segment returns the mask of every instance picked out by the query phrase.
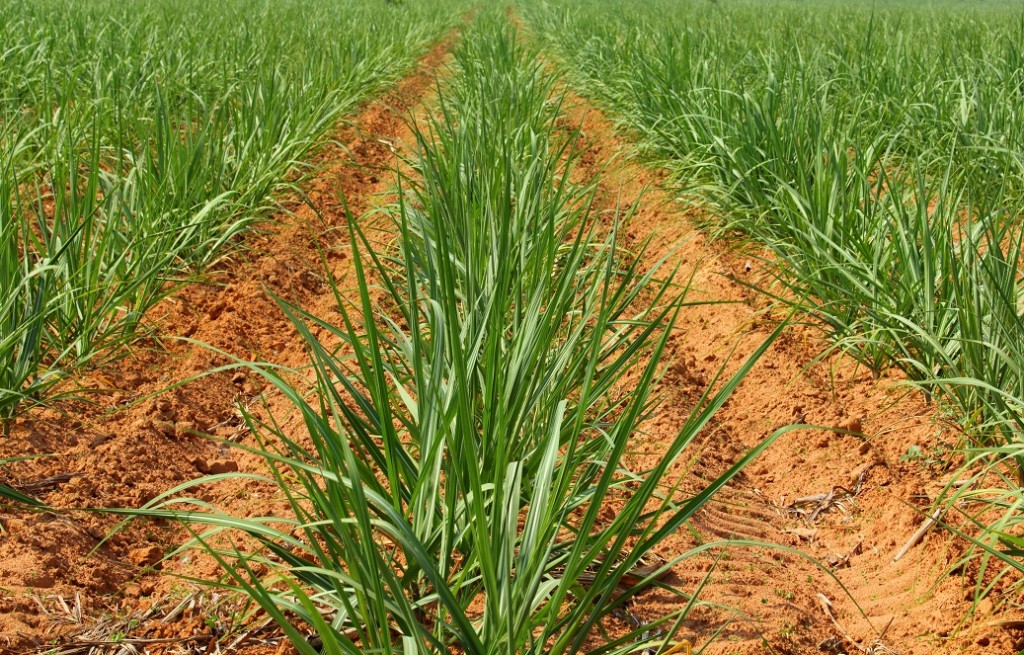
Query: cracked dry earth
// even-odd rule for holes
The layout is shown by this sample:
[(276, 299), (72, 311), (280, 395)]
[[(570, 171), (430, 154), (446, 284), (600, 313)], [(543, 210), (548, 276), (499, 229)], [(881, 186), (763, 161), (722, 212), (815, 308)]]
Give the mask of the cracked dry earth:
[[(185, 287), (157, 309), (160, 341), (143, 344), (127, 358), (81, 382), (113, 390), (93, 397), (93, 404), (68, 405), (20, 420), (0, 456), (56, 453), (10, 467), (14, 483), (37, 483), (36, 494), (65, 513), (4, 515), (0, 540), (0, 653), (43, 653), (55, 639), (65, 653), (115, 652), (128, 643), (139, 652), (283, 654), (290, 651), (269, 625), (231, 626), (238, 600), (203, 593), (181, 576), (212, 577), (218, 568), (201, 558), (160, 559), (188, 536), (169, 523), (138, 522), (104, 542), (116, 519), (72, 508), (133, 507), (203, 473), (261, 470), (261, 460), (201, 437), (208, 433), (230, 442), (248, 438), (236, 408), (240, 402), (264, 413), (283, 407), (254, 377), (235, 371), (194, 378), (230, 360), (197, 343), (207, 343), (231, 356), (300, 367), (306, 354), (270, 292), (318, 315), (328, 315), (335, 300), (323, 274), (320, 250), (343, 288), (354, 273), (346, 247), (344, 196), (353, 215), (362, 216), (382, 203), (392, 188), (396, 151), (409, 151), (415, 141), (405, 119), (429, 106), (435, 76), (443, 70), (450, 39), (425, 56), (414, 73), (345, 124), (320, 156), (318, 173), (305, 184), (306, 201), (295, 203), (201, 284)], [(702, 597), (711, 603), (695, 610), (684, 625), (685, 636), (698, 647), (720, 631), (705, 653), (1009, 653), (1024, 647), (1024, 633), (992, 626), (992, 604), (985, 604), (964, 624), (972, 581), (955, 575), (934, 586), (964, 547), (943, 531), (932, 530), (895, 562), (896, 555), (920, 526), (928, 503), (945, 480), (901, 456), (912, 443), (926, 450), (940, 444), (945, 432), (932, 407), (899, 388), (897, 378), (875, 379), (841, 359), (814, 360), (824, 346), (808, 327), (790, 326), (766, 352), (673, 475), (695, 490), (781, 426), (809, 424), (835, 429), (793, 429), (784, 434), (682, 531), (664, 543), (660, 553), (669, 558), (704, 541), (739, 539), (785, 546), (732, 548), (677, 565), (665, 582), (690, 590), (708, 578)], [(637, 206), (626, 235), (634, 244), (652, 238), (651, 255), (664, 256), (695, 302), (683, 310), (671, 334), (659, 413), (637, 439), (634, 460), (638, 468), (660, 456), (660, 445), (675, 435), (720, 369), (731, 374), (775, 329), (746, 282), (758, 273), (746, 261), (709, 242), (696, 227), (700, 213), (675, 201), (663, 171), (643, 165), (600, 112), (571, 94), (562, 120), (566, 129), (580, 129), (579, 177), (598, 180), (599, 209)], [(272, 489), (253, 481), (230, 481), (204, 489), (204, 498), (238, 514), (268, 514), (281, 502)], [(680, 602), (652, 589), (634, 601), (629, 611), (643, 621)]]

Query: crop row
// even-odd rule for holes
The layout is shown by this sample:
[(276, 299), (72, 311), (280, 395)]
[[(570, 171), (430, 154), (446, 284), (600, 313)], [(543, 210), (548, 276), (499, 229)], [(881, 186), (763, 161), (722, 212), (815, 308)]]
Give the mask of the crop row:
[[(251, 595), (304, 655), (320, 652), (289, 619), (296, 615), (316, 633), (325, 653), (566, 653), (579, 651), (594, 628), (679, 561), (716, 547), (706, 543), (660, 566), (640, 566), (653, 548), (675, 531), (748, 461), (752, 453), (694, 495), (676, 493), (666, 474), (764, 349), (702, 400), (651, 471), (630, 466), (640, 426), (655, 408), (654, 388), (670, 325), (680, 301), (657, 265), (645, 271), (643, 249), (624, 252), (618, 238), (626, 215), (601, 220), (591, 184), (571, 184), (577, 135), (560, 127), (557, 82), (499, 10), (485, 11), (464, 31), (448, 78), (439, 83), (436, 109), (412, 125), (418, 143), (398, 179), (398, 198), (389, 214), (394, 246), (383, 250), (366, 237), (367, 221), (381, 221), (379, 213), (351, 222), (356, 288), (338, 289), (338, 325), (282, 304), (307, 344), (314, 381), (311, 391), (301, 381), (310, 375), (254, 365), (303, 419), (294, 434), (279, 415), (272, 424), (247, 417), (263, 456), (292, 510), (288, 515), (236, 519), (173, 490), (141, 513), (190, 521), (201, 534), (193, 545), (218, 556), (231, 585)], [(612, 641), (600, 652), (625, 653), (656, 640), (699, 601), (676, 589), (682, 597), (674, 613)], [(243, 530), (251, 539), (245, 548), (222, 547), (224, 530)]]
[(402, 7), (379, 2), (290, 2), (111, 1), (34, 0), (0, 7), (0, 423), (6, 433), (11, 420), (25, 407), (49, 400), (69, 373), (121, 356), (146, 324), (146, 312), (180, 284), (239, 246), (237, 237), (263, 218), (281, 193), (307, 169), (311, 155), (343, 113), (401, 73), (456, 17), (454, 9), (435, 2)]
[(1015, 535), (1024, 499), (1019, 490), (1024, 479), (1024, 325), (1020, 271), (1024, 193), (1024, 15), (1016, 4), (898, 3), (882, 8), (872, 4), (652, 3), (641, 10), (590, 0), (526, 3), (528, 22), (580, 88), (611, 110), (655, 158), (673, 170), (683, 193), (707, 208), (707, 229), (767, 249), (765, 293), (806, 312), (836, 346), (878, 375), (894, 367), (922, 391), (950, 408), (966, 434), (964, 469), (951, 478), (939, 502), (965, 515), (980, 555), (1018, 573), (1024, 569)]

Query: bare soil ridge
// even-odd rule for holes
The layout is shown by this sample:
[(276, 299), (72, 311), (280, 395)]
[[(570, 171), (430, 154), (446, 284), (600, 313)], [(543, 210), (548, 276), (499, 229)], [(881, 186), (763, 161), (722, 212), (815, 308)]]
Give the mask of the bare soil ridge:
[[(793, 326), (774, 344), (745, 379), (704, 436), (700, 458), (678, 474), (711, 477), (780, 427), (795, 424), (821, 425), (835, 430), (800, 429), (787, 432), (692, 522), (704, 541), (739, 539), (783, 544), (822, 563), (841, 583), (801, 556), (776, 550), (737, 548), (723, 556), (707, 588), (706, 597), (733, 610), (700, 609), (688, 624), (697, 645), (726, 621), (733, 622), (706, 652), (894, 652), (916, 654), (943, 652), (1014, 652), (1023, 646), (1021, 634), (990, 627), (992, 603), (983, 603), (973, 620), (960, 627), (971, 606), (971, 580), (954, 576), (932, 586), (954, 562), (962, 547), (944, 530), (931, 530), (897, 562), (893, 560), (921, 525), (930, 501), (945, 482), (916, 461), (903, 461), (910, 444), (928, 452), (941, 447), (943, 427), (919, 395), (909, 395), (894, 378), (872, 379), (871, 373), (837, 357), (812, 365), (824, 345), (809, 329)], [(680, 264), (676, 282), (693, 286), (687, 298), (725, 304), (697, 304), (683, 309), (672, 335), (662, 410), (642, 442), (648, 458), (659, 458), (659, 445), (675, 435), (701, 392), (724, 363), (729, 374), (773, 331), (746, 281), (752, 273), (750, 264), (711, 242), (697, 227), (700, 210), (684, 208), (666, 188), (665, 173), (639, 164), (609, 119), (572, 93), (566, 105), (567, 128), (581, 130), (581, 175), (601, 178), (599, 198), (609, 214), (617, 207), (639, 206), (627, 232), (636, 244), (652, 238), (651, 259), (668, 255), (668, 266)], [(696, 588), (707, 572), (710, 559), (674, 572), (682, 588)], [(679, 552), (696, 543), (682, 533), (664, 549)], [(650, 609), (638, 602), (637, 613), (655, 617), (660, 600), (652, 597)]]

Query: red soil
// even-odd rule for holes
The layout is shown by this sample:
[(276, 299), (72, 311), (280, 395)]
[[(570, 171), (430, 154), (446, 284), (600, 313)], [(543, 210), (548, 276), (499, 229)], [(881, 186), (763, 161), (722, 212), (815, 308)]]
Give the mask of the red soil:
[[(1007, 652), (1024, 647), (1023, 633), (988, 627), (993, 605), (987, 604), (957, 632), (970, 604), (964, 594), (971, 581), (954, 576), (931, 588), (961, 547), (944, 532), (933, 530), (898, 563), (892, 558), (922, 522), (921, 513), (942, 482), (918, 463), (899, 461), (912, 443), (927, 451), (943, 439), (943, 427), (918, 397), (901, 395), (893, 377), (877, 380), (839, 360), (810, 365), (823, 346), (808, 329), (791, 328), (772, 346), (701, 438), (693, 456), (674, 470), (692, 491), (779, 427), (801, 422), (834, 427), (859, 434), (804, 429), (788, 432), (692, 522), (705, 541), (736, 537), (787, 545), (791, 550), (732, 549), (718, 563), (703, 597), (734, 609), (698, 608), (684, 627), (686, 637), (699, 646), (727, 619), (733, 620), (706, 652), (891, 652)], [(299, 367), (306, 359), (300, 342), (268, 292), (325, 316), (335, 301), (324, 279), (318, 245), (341, 284), (351, 273), (341, 196), (357, 217), (378, 204), (393, 184), (386, 170), (412, 141), (404, 116), (421, 105), (446, 49), (439, 45), (394, 92), (366, 107), (322, 154), (320, 170), (304, 185), (308, 198), (247, 242), (248, 252), (222, 264), (206, 283), (188, 286), (160, 307), (156, 341), (83, 381), (114, 390), (90, 396), (91, 404), (70, 404), (21, 420), (0, 448), (0, 457), (55, 452), (54, 456), (9, 467), (16, 484), (69, 474), (74, 477), (39, 495), (56, 508), (134, 507), (202, 473), (229, 470), (262, 471), (261, 461), (198, 436), (206, 432), (231, 441), (247, 438), (236, 407), (240, 402), (258, 413), (284, 411), (272, 393), (260, 409), (261, 381), (238, 371), (191, 379), (231, 360), (180, 337), (211, 345), (234, 357)], [(200, 594), (187, 581), (146, 570), (185, 539), (180, 529), (157, 522), (136, 522), (100, 546), (116, 519), (81, 511), (3, 516), (0, 540), (0, 653), (36, 653), (54, 638), (63, 643), (103, 642), (120, 631), (150, 652), (222, 652), (285, 653), (271, 629), (255, 629), (218, 641), (234, 601)], [(660, 456), (660, 445), (675, 434), (720, 366), (731, 373), (772, 331), (755, 298), (743, 284), (748, 266), (701, 236), (692, 218), (661, 186), (664, 174), (630, 161), (630, 150), (600, 114), (575, 98), (566, 110), (566, 124), (582, 127), (581, 177), (602, 176), (599, 199), (605, 209), (640, 202), (628, 236), (636, 243), (653, 236), (653, 253), (681, 265), (678, 282), (693, 281), (689, 298), (730, 302), (687, 307), (673, 330), (661, 412), (637, 441), (637, 467)], [(280, 501), (265, 484), (235, 481), (202, 490), (207, 500), (238, 514), (268, 514)], [(691, 590), (704, 578), (713, 559), (703, 556), (677, 566), (669, 583)], [(799, 519), (791, 506), (795, 499), (835, 491), (840, 504), (824, 507), (812, 521)], [(630, 611), (648, 620), (678, 600), (652, 591), (637, 599)], [(160, 564), (173, 574), (215, 576), (216, 566), (191, 556)], [(670, 558), (695, 544), (688, 532), (666, 541), (660, 553)], [(825, 571), (802, 556), (824, 561)], [(822, 596), (832, 603), (831, 615), (823, 607)]]
[[(70, 404), (20, 420), (0, 448), (0, 457), (50, 453), (54, 456), (13, 465), (6, 473), (17, 486), (69, 473), (72, 477), (41, 497), (54, 508), (135, 507), (184, 482), (212, 473), (236, 470), (264, 472), (260, 461), (206, 439), (204, 433), (235, 442), (247, 434), (237, 408), (240, 403), (260, 413), (261, 380), (238, 370), (195, 378), (216, 367), (232, 363), (231, 357), (301, 367), (306, 357), (295, 331), (270, 294), (324, 316), (335, 303), (317, 250), (322, 248), (333, 275), (343, 285), (354, 276), (348, 254), (344, 196), (353, 215), (362, 216), (391, 188), (390, 170), (396, 163), (395, 153), (413, 140), (404, 119), (409, 111), (421, 105), (448, 50), (445, 42), (425, 57), (412, 75), (345, 125), (319, 157), (317, 172), (303, 186), (307, 201), (296, 201), (261, 233), (247, 240), (245, 252), (224, 263), (205, 280), (182, 290), (154, 311), (160, 341), (140, 345), (129, 357), (93, 375), (82, 384), (112, 390), (89, 396), (90, 404)], [(122, 631), (127, 637), (194, 639), (204, 647), (213, 637), (204, 620), (212, 610), (210, 599), (193, 595), (190, 608), (165, 622), (166, 615), (195, 589), (184, 582), (144, 571), (185, 539), (180, 529), (158, 522), (134, 523), (96, 549), (117, 521), (107, 516), (72, 510), (59, 515), (18, 513), (3, 517), (0, 538), (0, 653), (31, 653), (61, 635), (85, 632), (96, 642)], [(233, 482), (205, 491), (210, 501), (239, 514), (270, 512), (270, 490), (257, 483)], [(176, 573), (197, 576), (216, 574), (210, 563), (189, 566), (176, 562)], [(220, 357), (202, 343), (227, 353)], [(142, 626), (130, 625), (143, 615)]]
[[(701, 608), (684, 627), (697, 646), (726, 619), (733, 623), (705, 652), (871, 652), (875, 653), (1014, 652), (1024, 647), (1024, 633), (991, 626), (994, 601), (983, 601), (969, 619), (974, 580), (953, 576), (934, 586), (964, 548), (946, 532), (934, 529), (897, 561), (893, 559), (922, 523), (930, 502), (954, 473), (935, 473), (916, 461), (900, 461), (911, 444), (928, 453), (955, 439), (919, 394), (910, 394), (896, 375), (876, 380), (837, 356), (814, 363), (826, 345), (807, 327), (789, 327), (752, 369), (701, 440), (699, 457), (679, 465), (679, 474), (709, 480), (780, 427), (796, 424), (823, 426), (830, 429), (794, 429), (783, 435), (692, 522), (704, 541), (736, 538), (785, 545), (794, 552), (756, 548), (730, 550), (713, 574), (702, 597), (729, 607), (730, 611)], [(675, 282), (692, 285), (687, 299), (718, 302), (684, 308), (671, 337), (669, 372), (659, 390), (666, 400), (643, 441), (646, 454), (637, 458), (638, 469), (661, 455), (659, 445), (675, 436), (701, 394), (722, 367), (730, 375), (769, 336), (776, 325), (766, 319), (763, 304), (745, 283), (758, 273), (748, 261), (709, 241), (696, 227), (699, 209), (684, 209), (665, 188), (665, 173), (632, 161), (635, 155), (600, 112), (574, 97), (567, 110), (569, 126), (581, 128), (583, 176), (602, 175), (601, 193), (605, 208), (639, 206), (627, 233), (637, 243), (652, 238), (649, 260), (668, 255), (667, 265), (681, 264)], [(675, 568), (675, 585), (695, 590), (714, 559), (704, 556)], [(662, 546), (663, 556), (674, 556), (697, 544), (688, 534), (680, 534)], [(818, 503), (793, 504), (797, 499), (831, 493), (835, 500), (811, 519), (793, 510), (814, 511)], [(635, 612), (650, 619), (659, 615), (663, 600), (652, 595), (650, 606), (640, 601)]]

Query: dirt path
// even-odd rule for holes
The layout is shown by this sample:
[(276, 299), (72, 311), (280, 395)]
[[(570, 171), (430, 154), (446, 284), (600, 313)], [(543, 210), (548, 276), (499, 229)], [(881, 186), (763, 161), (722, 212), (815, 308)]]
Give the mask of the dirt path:
[[(967, 607), (959, 577), (929, 593), (929, 586), (954, 558), (950, 538), (936, 530), (896, 563), (892, 558), (921, 522), (920, 511), (942, 482), (919, 463), (900, 460), (912, 443), (928, 453), (942, 433), (929, 408), (912, 397), (896, 398), (891, 379), (876, 381), (843, 365), (806, 367), (821, 347), (806, 331), (793, 328), (770, 349), (703, 437), (696, 457), (673, 472), (687, 480), (713, 476), (778, 427), (802, 422), (844, 428), (859, 435), (813, 430), (790, 431), (693, 521), (703, 540), (739, 538), (783, 544), (826, 563), (864, 611), (863, 617), (834, 578), (793, 551), (732, 549), (719, 562), (704, 597), (734, 610), (700, 607), (685, 626), (698, 645), (728, 619), (732, 621), (707, 652), (869, 652), (878, 643), (902, 653), (1009, 652), (1014, 634), (974, 629), (947, 643), (927, 636), (953, 631)], [(194, 435), (207, 432), (232, 441), (245, 437), (236, 402), (255, 407), (262, 389), (258, 380), (232, 373), (211, 376), (149, 400), (137, 399), (226, 362), (204, 347), (166, 338), (166, 349), (143, 349), (91, 382), (131, 391), (105, 394), (94, 407), (76, 406), (20, 422), (0, 455), (57, 452), (58, 456), (19, 465), (13, 472), (24, 482), (72, 473), (44, 496), (55, 507), (136, 506), (175, 485), (209, 471), (260, 470), (261, 462)], [(308, 199), (250, 243), (249, 256), (224, 264), (208, 285), (188, 287), (163, 306), (162, 335), (188, 337), (241, 357), (299, 367), (306, 359), (300, 344), (266, 290), (325, 316), (335, 302), (323, 276), (317, 248), (327, 244), (326, 259), (343, 287), (352, 267), (344, 244), (343, 194), (355, 216), (364, 215), (392, 188), (391, 176), (383, 172), (413, 139), (403, 117), (422, 105), (447, 51), (445, 43), (426, 56), (415, 73), (357, 117), (322, 155), (323, 170), (307, 184)], [(204, 652), (228, 626), (210, 618), (231, 613), (178, 578), (139, 573), (183, 539), (173, 526), (141, 523), (118, 535), (92, 557), (86, 557), (110, 527), (111, 519), (77, 514), (4, 517), (0, 556), (0, 652), (24, 653), (61, 633), (84, 633), (99, 641), (125, 630), (173, 641), (176, 651), (156, 641), (147, 645), (151, 652)], [(674, 330), (661, 413), (637, 441), (638, 462), (658, 457), (660, 443), (676, 433), (720, 365), (730, 372), (770, 334), (743, 284), (746, 265), (707, 242), (669, 193), (660, 190), (661, 174), (629, 160), (629, 149), (599, 112), (572, 98), (566, 113), (567, 126), (581, 126), (585, 149), (579, 166), (582, 177), (602, 177), (599, 201), (607, 211), (642, 200), (629, 232), (635, 242), (654, 237), (653, 253), (681, 263), (678, 282), (693, 281), (691, 297), (728, 303), (687, 307)], [(268, 487), (240, 482), (210, 490), (210, 500), (238, 513), (266, 513), (279, 501)], [(691, 589), (702, 581), (712, 560), (705, 557), (678, 568), (672, 584)], [(221, 652), (278, 653), (273, 634), (254, 631), (244, 643)], [(668, 599), (649, 592), (632, 609), (640, 617), (654, 619)], [(176, 573), (213, 576), (216, 569), (195, 560), (168, 564)], [(695, 545), (690, 534), (679, 534), (660, 549), (668, 556)], [(793, 504), (796, 499), (831, 493), (831, 501)], [(834, 620), (824, 611), (819, 593), (834, 603)]]
[[(710, 478), (780, 427), (799, 423), (837, 428), (846, 432), (802, 429), (788, 432), (692, 521), (703, 540), (740, 539), (783, 544), (800, 553), (752, 548), (730, 550), (718, 564), (704, 596), (731, 609), (701, 608), (686, 625), (697, 646), (726, 621), (733, 621), (707, 652), (888, 652), (1011, 652), (1020, 636), (985, 627), (992, 604), (980, 606), (976, 624), (951, 641), (939, 638), (955, 633), (971, 603), (965, 600), (964, 578), (954, 577), (931, 589), (959, 552), (948, 533), (934, 530), (897, 562), (893, 558), (922, 523), (922, 513), (951, 474), (928, 470), (920, 461), (900, 461), (912, 444), (926, 454), (942, 447), (943, 428), (918, 395), (907, 395), (892, 377), (878, 380), (838, 359), (811, 366), (824, 345), (806, 328), (787, 329), (750, 373), (703, 437), (699, 458), (679, 467), (679, 475)], [(640, 446), (651, 459), (659, 456), (659, 445), (675, 436), (702, 391), (723, 365), (730, 375), (772, 332), (744, 280), (755, 274), (747, 261), (731, 256), (695, 228), (697, 214), (687, 211), (664, 189), (664, 173), (637, 163), (606, 117), (575, 96), (567, 104), (568, 127), (582, 129), (582, 176), (602, 177), (600, 199), (606, 210), (640, 204), (627, 234), (637, 243), (652, 238), (651, 260), (668, 253), (668, 265), (681, 264), (676, 280), (681, 286), (692, 280), (690, 299), (721, 302), (684, 308), (671, 339), (669, 372), (660, 390), (666, 400)], [(677, 569), (677, 584), (693, 590), (703, 579), (712, 560), (705, 557)], [(697, 544), (688, 534), (664, 544), (664, 555), (673, 556)], [(663, 600), (655, 596), (637, 603), (636, 613), (654, 619)], [(825, 570), (800, 555), (820, 561)]]
[[(73, 404), (19, 421), (10, 440), (0, 445), (0, 457), (53, 452), (57, 455), (11, 467), (17, 484), (55, 478), (38, 494), (54, 507), (137, 507), (168, 489), (206, 473), (262, 469), (261, 462), (206, 440), (200, 433), (238, 441), (246, 432), (236, 405), (256, 407), (263, 388), (259, 380), (237, 372), (208, 376), (147, 400), (147, 396), (229, 362), (200, 344), (204, 343), (239, 358), (300, 367), (306, 360), (299, 338), (267, 291), (320, 316), (328, 313), (334, 302), (317, 249), (322, 248), (334, 276), (343, 287), (352, 274), (342, 196), (353, 215), (362, 216), (391, 191), (395, 152), (414, 140), (404, 118), (423, 103), (455, 37), (454, 33), (423, 58), (412, 74), (345, 125), (318, 158), (319, 171), (303, 185), (307, 197), (246, 242), (247, 253), (221, 265), (206, 281), (183, 289), (155, 311), (164, 347), (144, 343), (128, 358), (84, 381), (86, 385), (123, 390), (90, 397), (94, 405)], [(176, 646), (203, 648), (221, 626), (209, 624), (217, 600), (197, 593), (186, 581), (142, 572), (184, 539), (179, 529), (154, 522), (141, 522), (120, 533), (90, 556), (115, 520), (84, 513), (0, 516), (0, 653), (29, 653), (63, 633), (98, 642), (143, 633), (147, 639), (169, 638)], [(209, 491), (209, 500), (238, 513), (265, 513), (273, 502), (270, 489), (235, 482)], [(175, 573), (198, 576), (216, 573), (212, 568), (175, 562)], [(151, 651), (162, 644), (146, 642)]]

